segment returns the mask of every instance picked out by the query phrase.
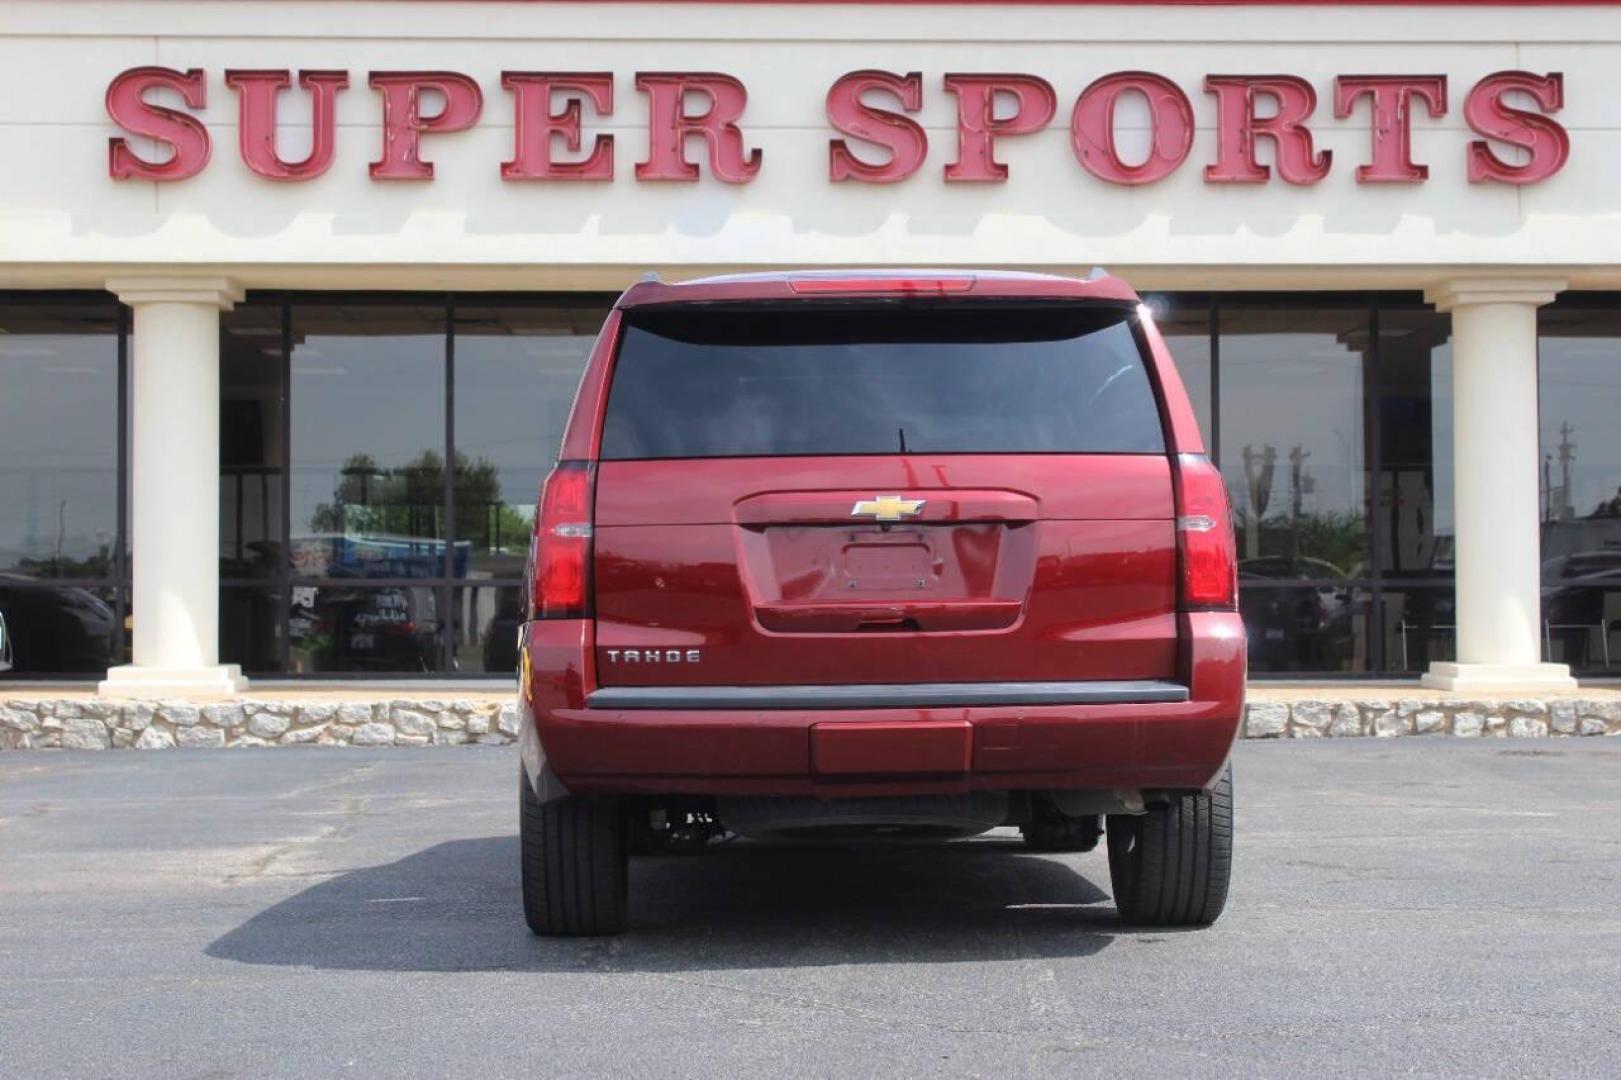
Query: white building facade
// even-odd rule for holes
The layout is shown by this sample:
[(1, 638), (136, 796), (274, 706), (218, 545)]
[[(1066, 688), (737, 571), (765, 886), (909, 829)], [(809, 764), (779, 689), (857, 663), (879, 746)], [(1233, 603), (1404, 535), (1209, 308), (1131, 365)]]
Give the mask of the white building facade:
[(101, 679), (105, 693), (225, 692), (254, 676), (445, 676), (509, 670), (527, 525), (590, 341), (615, 292), (650, 271), (673, 279), (726, 270), (811, 266), (1014, 267), (1080, 275), (1101, 264), (1142, 291), (1176, 351), (1234, 500), (1255, 676), (1414, 676), (1446, 689), (1560, 688), (1621, 663), (1621, 184), (1621, 4), (594, 3), (0, 0), (0, 603), (16, 653), (9, 675)]

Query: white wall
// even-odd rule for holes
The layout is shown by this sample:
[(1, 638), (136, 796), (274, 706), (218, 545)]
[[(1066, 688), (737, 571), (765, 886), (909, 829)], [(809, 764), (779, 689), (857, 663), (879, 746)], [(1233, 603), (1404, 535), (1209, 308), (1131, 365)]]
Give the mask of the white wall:
[[(647, 269), (820, 264), (997, 264), (1075, 269), (1101, 262), (1147, 286), (1419, 286), (1458, 266), (1532, 265), (1574, 272), (1574, 284), (1621, 286), (1621, 9), (1584, 7), (1149, 7), (950, 5), (569, 4), (0, 0), (0, 285), (99, 284), (109, 268), (185, 263), (229, 268), (244, 285), (608, 285)], [(1316, 187), (1205, 185), (1201, 172), (1214, 153), (1213, 104), (1200, 88), (1205, 73), (1299, 73), (1317, 87), (1319, 145), (1335, 151), (1334, 171)], [(645, 99), (632, 86), (636, 70), (728, 71), (748, 84), (747, 136), (765, 151), (764, 170), (750, 185), (636, 183), (631, 168), (645, 153)], [(1097, 75), (1132, 67), (1173, 76), (1193, 100), (1199, 123), (1193, 155), (1173, 177), (1147, 188), (1112, 188), (1082, 171), (1069, 148), (1068, 115), (1078, 92)], [(512, 100), (498, 85), (501, 69), (614, 71), (617, 111), (604, 129), (617, 134), (617, 178), (610, 184), (503, 183), (498, 166), (512, 154)], [(253, 176), (236, 156), (236, 95), (222, 83), (226, 67), (347, 68), (352, 86), (340, 96), (338, 157), (329, 174), (308, 183), (278, 184)], [(105, 89), (115, 73), (139, 64), (206, 68), (213, 161), (200, 177), (173, 184), (108, 179)], [(1564, 72), (1572, 155), (1562, 174), (1525, 189), (1466, 182), (1463, 96), (1481, 75), (1507, 68)], [(924, 71), (930, 158), (922, 173), (896, 186), (829, 183), (825, 90), (839, 74), (862, 67)], [(478, 128), (424, 141), (439, 176), (430, 183), (374, 183), (366, 172), (380, 142), (378, 96), (364, 84), (368, 69), (457, 69), (479, 79), (486, 97)], [(955, 154), (955, 100), (939, 88), (946, 70), (1031, 72), (1058, 89), (1060, 113), (1046, 132), (1000, 144), (1013, 176), (1006, 185), (945, 185), (939, 171)], [(1446, 73), (1452, 100), (1447, 118), (1415, 120), (1415, 158), (1432, 169), (1424, 185), (1358, 186), (1353, 175), (1369, 148), (1367, 103), (1348, 121), (1332, 119), (1332, 76), (1365, 72)], [(308, 119), (307, 97), (293, 92), (282, 98), (288, 120)], [(283, 154), (301, 157), (300, 136), (286, 132)]]

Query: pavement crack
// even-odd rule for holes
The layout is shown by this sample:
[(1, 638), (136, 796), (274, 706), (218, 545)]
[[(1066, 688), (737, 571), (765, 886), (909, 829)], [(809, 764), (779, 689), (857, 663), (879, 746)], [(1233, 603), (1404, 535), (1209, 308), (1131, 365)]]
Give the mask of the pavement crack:
[(275, 796), (278, 800), (293, 800), (334, 788), (343, 786), (372, 772), (378, 766), (376, 761), (360, 764), (347, 770), (337, 777), (280, 793)]
[(230, 874), (221, 879), (220, 885), (233, 886), (263, 877), (282, 859), (301, 848), (331, 840), (343, 840), (352, 835), (354, 827), (368, 800), (362, 796), (347, 796), (339, 800), (338, 811), (342, 816), (341, 820), (311, 835), (281, 842), (251, 861), (245, 870)]

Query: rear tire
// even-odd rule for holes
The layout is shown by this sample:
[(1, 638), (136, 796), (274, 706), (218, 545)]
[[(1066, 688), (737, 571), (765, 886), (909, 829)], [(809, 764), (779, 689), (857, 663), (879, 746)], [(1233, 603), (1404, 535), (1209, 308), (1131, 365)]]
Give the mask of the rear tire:
[(586, 936), (616, 934), (625, 929), (628, 906), (628, 867), (624, 825), (617, 799), (570, 796), (541, 804), (520, 769), (520, 837), (523, 904), (526, 921), (533, 934), (553, 936)]
[(1224, 909), (1229, 887), (1233, 838), (1233, 804), (1231, 766), (1226, 767), (1209, 792), (1174, 797), (1170, 803), (1142, 815), (1110, 815), (1107, 820), (1107, 842), (1112, 886), (1120, 916), (1128, 923), (1153, 926), (1192, 926), (1212, 924)]

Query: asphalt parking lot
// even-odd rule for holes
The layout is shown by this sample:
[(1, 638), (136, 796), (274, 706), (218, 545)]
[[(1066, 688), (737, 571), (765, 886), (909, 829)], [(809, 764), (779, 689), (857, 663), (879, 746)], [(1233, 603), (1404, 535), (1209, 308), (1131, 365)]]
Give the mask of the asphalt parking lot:
[(0, 1073), (9, 1076), (627, 1075), (631, 1076), (1168, 1074), (1175, 1075), (1614, 1075), (1621, 1056), (1621, 740), (1401, 740), (1243, 744), (1237, 756), (1239, 842), (1233, 898), (1224, 921), (1207, 931), (1137, 932), (1115, 922), (1103, 855), (1027, 855), (1008, 834), (935, 847), (835, 850), (728, 844), (706, 855), (637, 860), (632, 875), (634, 932), (614, 941), (534, 940), (521, 922), (516, 871), (514, 753), (508, 748), (0, 754)]

